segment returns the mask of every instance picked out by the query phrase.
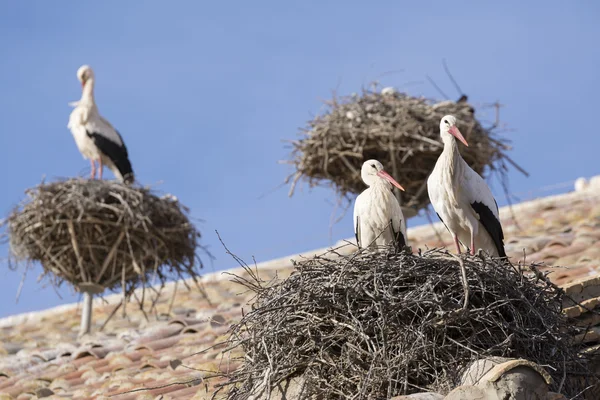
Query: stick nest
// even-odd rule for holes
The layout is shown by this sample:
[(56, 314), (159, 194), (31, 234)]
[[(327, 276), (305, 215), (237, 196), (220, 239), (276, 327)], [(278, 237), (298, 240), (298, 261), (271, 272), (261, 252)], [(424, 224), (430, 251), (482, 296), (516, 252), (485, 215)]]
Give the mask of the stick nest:
[(13, 259), (41, 262), (46, 276), (54, 286), (60, 286), (65, 280), (79, 289), (95, 288), (96, 293), (107, 289), (116, 290), (122, 287), (126, 293), (138, 283), (157, 278), (162, 283), (170, 277), (197, 276), (196, 270), (203, 265), (196, 254), (200, 234), (186, 216), (188, 210), (172, 196), (158, 197), (145, 188), (127, 186), (116, 182), (97, 180), (72, 179), (50, 183), (44, 183), (26, 191), (27, 197), (10, 215), (5, 223)]
[(285, 280), (265, 285), (256, 275), (249, 279), (237, 278), (238, 282), (256, 293), (253, 309), (232, 329), (232, 349), (241, 346), (245, 355), (243, 365), (229, 376), (228, 398), (244, 399), (263, 388), (272, 387), (291, 377), (302, 376), (308, 388), (322, 398), (380, 399), (423, 391), (446, 392), (458, 384), (462, 370), (475, 360), (491, 356), (523, 358), (545, 366), (553, 377), (553, 389), (568, 395), (579, 393), (578, 380), (564, 379), (566, 373), (584, 374), (585, 367), (571, 338), (571, 328), (561, 315), (562, 292), (547, 281), (526, 275), (516, 268), (488, 258), (463, 256), (461, 266), (457, 258), (437, 250), (431, 250), (421, 255), (360, 253), (350, 256), (328, 253), (296, 264), (296, 271)]
[(310, 187), (321, 186), (333, 187), (340, 196), (349, 198), (351, 194), (359, 194), (366, 188), (361, 179), (360, 172), (362, 164), (369, 159), (378, 159), (384, 166), (406, 190), (402, 195), (402, 206), (413, 207), (416, 211), (429, 205), (426, 189), (426, 181), (443, 149), (439, 134), (439, 125), (442, 117), (452, 113), (458, 120), (458, 127), (469, 143), (469, 147), (461, 146), (460, 150), (464, 160), (480, 175), (487, 169), (504, 173), (509, 162), (523, 172), (505, 153), (511, 148), (506, 141), (494, 137), (494, 128), (485, 129), (475, 118), (473, 109), (468, 103), (447, 101), (436, 103), (428, 99), (411, 97), (399, 92), (383, 93), (373, 90), (363, 90), (362, 95), (335, 97), (327, 103), (326, 112), (310, 121), (301, 131), (301, 139), (292, 142), (292, 152), (288, 163), (294, 166), (295, 172), (287, 178), (286, 182), (292, 181), (290, 196), (292, 195), (299, 180), (307, 181)]

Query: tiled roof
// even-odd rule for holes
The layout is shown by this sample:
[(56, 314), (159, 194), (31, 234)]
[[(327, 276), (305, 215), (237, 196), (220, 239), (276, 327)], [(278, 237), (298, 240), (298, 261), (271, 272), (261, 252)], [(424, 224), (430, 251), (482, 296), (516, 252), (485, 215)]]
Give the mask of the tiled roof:
[[(107, 296), (104, 301), (97, 300), (94, 307), (95, 334), (82, 339), (77, 338), (80, 314), (78, 305), (61, 306), (54, 309), (0, 319), (0, 400), (13, 398), (22, 399), (52, 396), (56, 398), (104, 398), (121, 393), (111, 399), (209, 399), (219, 379), (205, 379), (216, 372), (236, 368), (237, 363), (221, 356), (229, 325), (241, 318), (243, 305), (247, 309), (252, 296), (230, 280), (230, 276), (220, 272), (203, 277), (202, 282), (210, 302), (196, 289), (188, 290), (181, 282), (167, 285), (146, 318), (134, 303), (128, 305), (126, 318), (119, 309), (100, 333), (99, 328), (120, 301), (120, 295)], [(595, 275), (600, 268), (600, 176), (588, 182), (579, 182), (575, 192), (532, 200), (501, 210), (508, 255), (521, 260), (525, 252), (527, 261), (540, 261), (564, 267), (553, 268), (550, 277), (558, 284), (572, 283), (571, 293), (577, 293), (578, 287), (573, 281)], [(441, 224), (430, 225), (409, 229), (408, 236), (413, 249), (451, 245), (451, 239)], [(259, 264), (258, 269), (262, 278), (283, 277), (291, 272), (291, 256), (281, 259)], [(148, 290), (145, 295), (149, 302), (154, 299)], [(340, 251), (351, 252), (353, 247), (348, 245)], [(310, 256), (326, 249), (305, 253)], [(243, 274), (241, 268), (230, 272)], [(123, 393), (145, 388), (155, 389)]]

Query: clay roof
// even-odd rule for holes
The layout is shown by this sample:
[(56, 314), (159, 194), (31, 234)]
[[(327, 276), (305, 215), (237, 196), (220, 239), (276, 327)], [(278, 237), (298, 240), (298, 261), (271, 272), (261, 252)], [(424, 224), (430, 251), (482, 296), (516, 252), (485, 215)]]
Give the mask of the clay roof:
[[(146, 301), (156, 301), (153, 310), (145, 316), (134, 303), (128, 305), (126, 318), (118, 310), (100, 333), (100, 327), (122, 299), (117, 294), (95, 301), (93, 335), (78, 340), (80, 310), (77, 304), (0, 319), (0, 399), (48, 397), (81, 399), (89, 398), (136, 399), (199, 399), (210, 398), (219, 379), (205, 379), (216, 372), (236, 368), (237, 362), (221, 355), (230, 324), (241, 319), (243, 306), (247, 309), (252, 294), (243, 292), (240, 286), (230, 281), (231, 275), (219, 272), (202, 277), (202, 282), (210, 302), (194, 287), (186, 288), (182, 282), (168, 284), (158, 299), (150, 290), (145, 293)], [(570, 292), (575, 294), (584, 289), (584, 285), (577, 286), (577, 281), (596, 275), (600, 267), (600, 175), (589, 182), (579, 181), (575, 192), (541, 198), (512, 206), (512, 212), (504, 206), (500, 212), (505, 232), (507, 253), (516, 259), (526, 257), (527, 261), (542, 261), (557, 267), (551, 269), (550, 278), (560, 285), (570, 285)], [(451, 240), (441, 223), (409, 229), (408, 236), (413, 249), (450, 245)], [(290, 273), (292, 256), (259, 264), (257, 268), (262, 278), (284, 277)], [(351, 253), (353, 246), (347, 245), (339, 251)], [(309, 256), (326, 250), (322, 249), (304, 254)], [(228, 272), (244, 275), (240, 268)], [(155, 388), (150, 390), (126, 392), (145, 388)]]

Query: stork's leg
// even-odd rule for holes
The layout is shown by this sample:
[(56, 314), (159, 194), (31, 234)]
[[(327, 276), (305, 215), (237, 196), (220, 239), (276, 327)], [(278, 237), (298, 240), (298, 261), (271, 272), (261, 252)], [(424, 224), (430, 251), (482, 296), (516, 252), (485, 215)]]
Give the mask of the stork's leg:
[(95, 161), (92, 159), (90, 159), (91, 169), (91, 174), (90, 179), (95, 179), (96, 172), (96, 168)]
[(103, 172), (103, 167), (102, 158), (100, 158), (98, 159), (99, 167), (99, 179), (102, 180)]
[(473, 220), (470, 229), (470, 238), (471, 236), (470, 245), (470, 253), (471, 255), (475, 255), (476, 250), (475, 245), (475, 238), (478, 234), (479, 227), (479, 223), (477, 219), (474, 222)]
[(458, 254), (461, 254), (461, 250), (460, 245), (458, 238), (456, 234), (454, 234), (454, 240), (457, 250)]

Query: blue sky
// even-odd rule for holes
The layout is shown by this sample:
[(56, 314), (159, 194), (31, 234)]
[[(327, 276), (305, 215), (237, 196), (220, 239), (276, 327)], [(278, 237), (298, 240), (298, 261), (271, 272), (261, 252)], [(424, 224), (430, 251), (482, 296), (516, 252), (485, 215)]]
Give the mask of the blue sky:
[[(66, 126), (71, 108), (66, 104), (79, 98), (81, 89), (74, 73), (80, 65), (88, 63), (96, 70), (96, 97), (101, 113), (118, 128), (126, 141), (138, 180), (178, 196), (192, 211), (207, 244), (216, 258), (209, 271), (235, 266), (219, 244), (214, 232), (217, 228), (231, 250), (249, 261), (253, 255), (260, 261), (325, 246), (353, 234), (349, 215), (334, 227), (330, 238), (329, 223), (335, 197), (330, 190), (304, 188), (288, 199), (286, 187), (272, 192), (291, 170), (276, 162), (288, 156), (282, 140), (295, 138), (299, 128), (318, 111), (334, 89), (345, 95), (378, 78), (385, 85), (393, 85), (414, 95), (440, 96), (426, 80), (428, 74), (453, 98), (459, 97), (444, 73), (441, 60), (446, 59), (456, 79), (475, 105), (497, 101), (503, 102), (502, 119), (512, 130), (503, 135), (513, 141), (515, 149), (510, 155), (532, 174), (528, 179), (513, 170), (510, 174), (511, 192), (519, 193), (600, 173), (597, 153), (600, 143), (597, 130), (600, 59), (598, 47), (600, 3), (591, 1), (417, 2), (302, 1), (206, 2), (50, 2), (42, 1), (0, 2), (0, 137), (2, 193), (0, 211), (5, 216), (23, 196), (23, 191), (42, 180), (89, 173), (89, 163), (82, 159)], [(3, 261), (0, 266), (0, 317), (78, 300), (67, 286), (60, 290), (61, 298), (50, 288), (36, 283), (39, 266), (29, 273), (18, 305), (14, 299), (22, 274), (10, 271)], [(492, 186), (500, 204), (507, 203), (497, 184)], [(422, 218), (409, 221), (409, 226), (424, 223)]]

